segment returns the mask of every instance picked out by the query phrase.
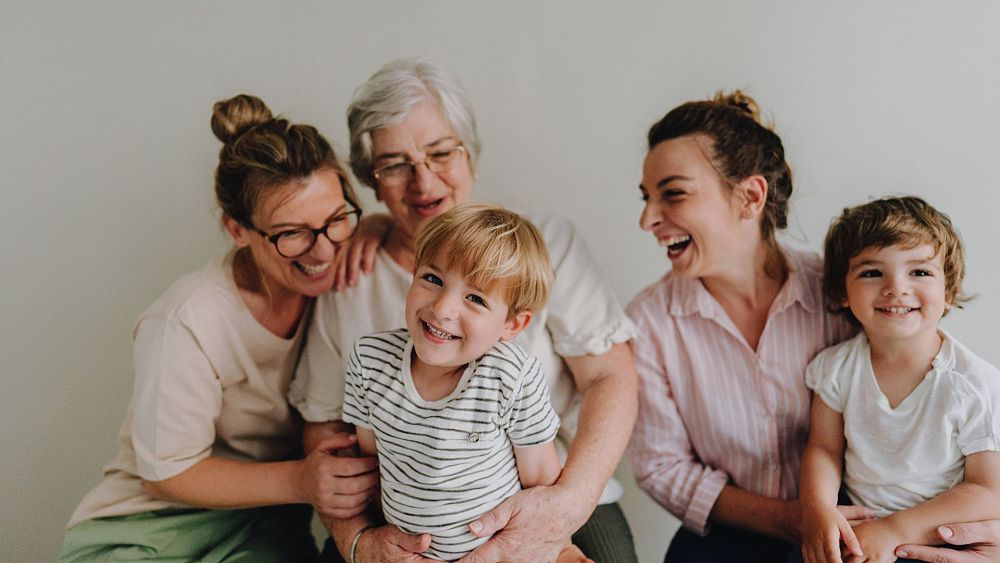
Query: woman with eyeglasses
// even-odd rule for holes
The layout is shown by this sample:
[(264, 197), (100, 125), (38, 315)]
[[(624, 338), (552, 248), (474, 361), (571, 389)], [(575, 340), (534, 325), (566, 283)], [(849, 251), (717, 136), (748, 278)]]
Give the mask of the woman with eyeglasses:
[(356, 494), (374, 488), (378, 479), (372, 459), (326, 456), (323, 450), (354, 447), (353, 435), (332, 434), (306, 459), (299, 459), (301, 422), (285, 397), (301, 349), (314, 298), (330, 290), (335, 278), (333, 263), (355, 228), (359, 214), (349, 182), (330, 145), (315, 128), (274, 117), (259, 98), (241, 95), (216, 103), (211, 122), (213, 132), (223, 143), (214, 184), (225, 230), (235, 243), (232, 251), (197, 272), (182, 277), (139, 317), (134, 329), (135, 385), (128, 414), (119, 434), (120, 452), (104, 469), (105, 479), (83, 499), (70, 521), (59, 560), (284, 561), (314, 560), (318, 554), (309, 527), (311, 503), (324, 513), (348, 518), (360, 511), (368, 500)]
[[(541, 360), (551, 391), (553, 404), (564, 423), (556, 444), (567, 457), (561, 477), (553, 487), (535, 487), (518, 493), (472, 525), (474, 534), (498, 533), (469, 556), (470, 561), (553, 561), (569, 539), (594, 561), (635, 561), (631, 532), (616, 502), (622, 492), (619, 483), (609, 480), (628, 440), (636, 410), (636, 378), (628, 344), (633, 328), (570, 222), (552, 216), (529, 215), (544, 237), (556, 272), (548, 305), (514, 341)], [(319, 297), (300, 366), (290, 389), (290, 399), (308, 421), (305, 435), (307, 452), (313, 450), (326, 436), (348, 428), (341, 422), (345, 365), (356, 338), (371, 333), (405, 326), (404, 303), (414, 270), (414, 237), (423, 222), (471, 199), (480, 145), (471, 106), (465, 91), (449, 71), (425, 59), (404, 59), (387, 63), (357, 90), (348, 111), (352, 171), (386, 205), (393, 220), (382, 245), (374, 255), (371, 271), (352, 287)], [(356, 561), (419, 561), (424, 542), (362, 515), (351, 519), (324, 518), (338, 549), (345, 559)]]

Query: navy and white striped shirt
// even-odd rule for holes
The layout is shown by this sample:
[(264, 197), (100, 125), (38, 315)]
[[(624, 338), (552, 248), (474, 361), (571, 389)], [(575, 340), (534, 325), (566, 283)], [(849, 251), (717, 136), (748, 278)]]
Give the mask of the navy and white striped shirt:
[(521, 489), (512, 448), (539, 445), (555, 439), (560, 420), (551, 405), (547, 385), (538, 360), (513, 343), (501, 342), (467, 367), (454, 391), (442, 400), (425, 401), (415, 389), (410, 372), (412, 343), (406, 330), (402, 329), (363, 336), (355, 345), (348, 367), (345, 390), (344, 421), (374, 431), (380, 464), (383, 510), (387, 521), (412, 534), (430, 533), (433, 539), (429, 550), (422, 555), (448, 561), (457, 560), (489, 538), (477, 538), (468, 531), (468, 524)]

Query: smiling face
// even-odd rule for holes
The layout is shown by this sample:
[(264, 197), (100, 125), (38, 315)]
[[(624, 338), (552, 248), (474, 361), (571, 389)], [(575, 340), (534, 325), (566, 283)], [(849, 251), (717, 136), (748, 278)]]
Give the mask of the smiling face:
[[(462, 152), (451, 167), (434, 173), (426, 166), (421, 164), (416, 166), (411, 180), (403, 186), (385, 186), (376, 180), (376, 195), (385, 203), (396, 224), (393, 235), (401, 238), (407, 246), (412, 242), (421, 223), (454, 207), (470, 200), (473, 181), (473, 174), (467, 154)], [(461, 144), (461, 140), (437, 107), (431, 104), (425, 103), (414, 107), (400, 124), (371, 131), (373, 166), (376, 170), (390, 164), (404, 161), (420, 162), (437, 151), (453, 148)]]
[(922, 244), (912, 247), (897, 245), (883, 247), (868, 247), (850, 260), (846, 280), (846, 297), (841, 305), (848, 307), (862, 326), (870, 341), (904, 342), (919, 345), (925, 341), (932, 342), (936, 337), (939, 322), (948, 307), (943, 260), (930, 244)]
[(710, 142), (703, 137), (690, 135), (661, 142), (648, 152), (643, 165), (643, 178), (640, 187), (645, 204), (640, 220), (640, 228), (652, 233), (660, 245), (666, 248), (674, 272), (678, 275), (697, 277), (710, 276), (725, 268), (731, 258), (746, 253), (759, 238), (757, 223), (744, 216), (740, 200), (707, 160), (705, 151), (709, 150)]
[(414, 345), (413, 371), (431, 375), (445, 375), (453, 373), (489, 351), (499, 339), (510, 340), (530, 321), (530, 313), (524, 311), (509, 317), (508, 305), (503, 297), (502, 287), (494, 287), (487, 291), (469, 285), (463, 273), (456, 267), (443, 272), (431, 262), (418, 267), (412, 284), (407, 295), (405, 316), (408, 329)]
[[(324, 169), (299, 182), (273, 190), (263, 198), (252, 216), (254, 225), (269, 235), (302, 228), (318, 229), (335, 217), (349, 210), (344, 198), (341, 183), (335, 171)], [(268, 287), (313, 297), (329, 291), (335, 279), (335, 269), (331, 267), (339, 248), (323, 235), (319, 235), (312, 249), (305, 254), (294, 259), (281, 256), (273, 244), (263, 236), (228, 218), (225, 226), (239, 246), (248, 248)]]

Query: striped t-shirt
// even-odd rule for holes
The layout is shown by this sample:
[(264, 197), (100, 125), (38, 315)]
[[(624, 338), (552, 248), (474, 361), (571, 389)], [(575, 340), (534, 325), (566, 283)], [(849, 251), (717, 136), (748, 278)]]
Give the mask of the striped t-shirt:
[(560, 420), (551, 405), (548, 389), (537, 359), (515, 344), (501, 341), (483, 356), (468, 365), (453, 393), (437, 401), (424, 401), (414, 387), (410, 371), (412, 343), (405, 328), (362, 337), (355, 345), (349, 362), (345, 386), (344, 421), (374, 431), (379, 458), (383, 509), (386, 520), (409, 534), (430, 533), (433, 543), (424, 556), (450, 561), (458, 559), (489, 539), (474, 537), (468, 530), (468, 524), (521, 489), (512, 448), (543, 444), (555, 438)]

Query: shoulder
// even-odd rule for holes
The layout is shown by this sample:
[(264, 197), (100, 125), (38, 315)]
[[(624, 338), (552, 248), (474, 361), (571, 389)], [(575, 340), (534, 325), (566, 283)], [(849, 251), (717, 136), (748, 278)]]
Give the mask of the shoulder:
[(1000, 370), (996, 366), (975, 354), (968, 348), (949, 335), (945, 337), (950, 340), (951, 354), (953, 359), (951, 371), (967, 384), (975, 394), (989, 396), (995, 400), (1000, 399)]
[(819, 352), (810, 363), (810, 366), (815, 366), (833, 369), (839, 366), (855, 362), (859, 356), (867, 351), (867, 340), (863, 332), (862, 332), (847, 340), (828, 347)]
[(477, 368), (495, 371), (500, 375), (501, 379), (512, 383), (526, 374), (540, 369), (540, 365), (536, 357), (530, 354), (518, 344), (508, 341), (500, 341), (477, 361)]
[(178, 279), (148, 308), (141, 314), (136, 322), (136, 327), (145, 320), (151, 318), (169, 319), (192, 325), (200, 326), (217, 323), (221, 319), (243, 313), (245, 307), (227, 270), (230, 262), (225, 258), (218, 258), (201, 270), (187, 274)]
[(358, 339), (354, 346), (355, 350), (360, 353), (375, 350), (395, 354), (401, 357), (404, 349), (409, 339), (408, 333), (406, 329), (397, 329), (386, 331), (378, 332), (366, 335)]
[(636, 325), (640, 333), (646, 328), (653, 326), (659, 326), (668, 323), (676, 308), (677, 295), (678, 283), (682, 284), (686, 281), (667, 273), (655, 282), (644, 288), (635, 295), (626, 307), (626, 312), (629, 317)]

